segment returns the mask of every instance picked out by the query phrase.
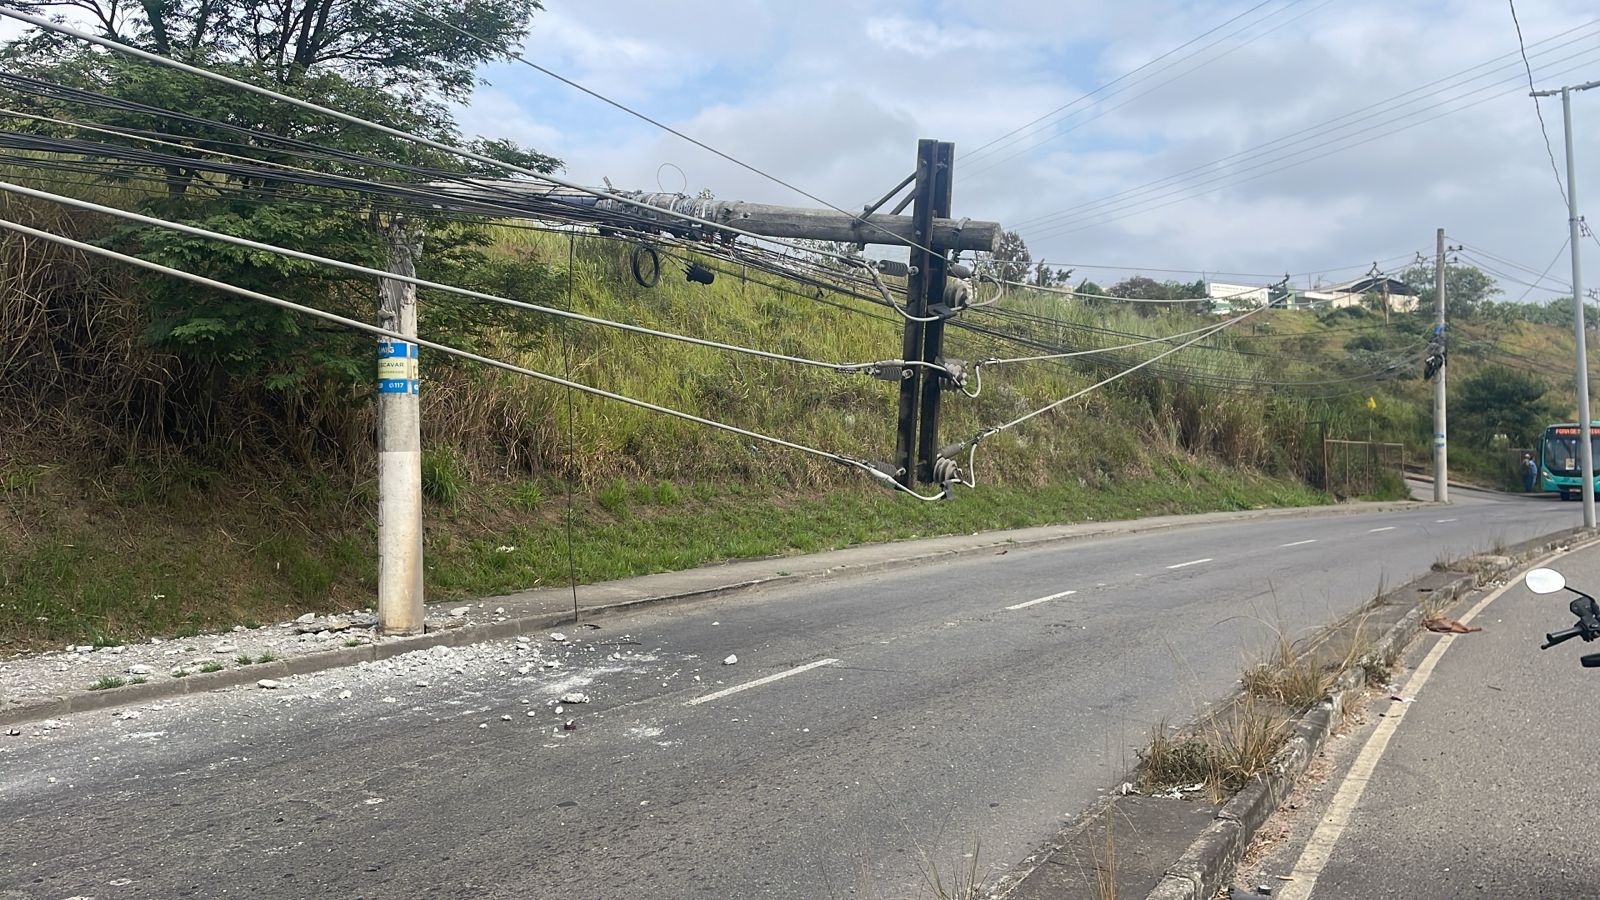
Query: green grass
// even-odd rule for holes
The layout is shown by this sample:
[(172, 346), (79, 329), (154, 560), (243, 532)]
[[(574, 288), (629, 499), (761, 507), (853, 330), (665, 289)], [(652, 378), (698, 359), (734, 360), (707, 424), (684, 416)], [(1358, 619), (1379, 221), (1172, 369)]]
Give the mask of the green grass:
[[(667, 507), (639, 510), (608, 508), (604, 502), (576, 513), (573, 524), (573, 561), (578, 580), (585, 583), (686, 568), (721, 560), (813, 552), (872, 542), (1048, 524), (1121, 519), (1155, 515), (1274, 506), (1312, 505), (1327, 502), (1322, 494), (1293, 482), (1204, 469), (1188, 480), (1140, 479), (1092, 488), (1071, 484), (1029, 489), (1000, 487), (960, 493), (949, 503), (911, 503), (882, 490), (838, 490), (822, 495), (794, 494), (754, 499), (732, 491)], [(430, 542), (429, 592), (438, 599), (484, 595), (568, 580), (565, 534), (560, 518), (517, 526), (475, 539), (445, 538)], [(517, 548), (508, 554), (495, 549), (507, 545)]]
[[(688, 567), (718, 560), (799, 553), (878, 541), (1043, 524), (1326, 502), (1302, 484), (1319, 420), (1341, 437), (1375, 421), (1356, 400), (1308, 404), (1249, 389), (1226, 393), (1135, 375), (983, 442), (977, 460), (978, 489), (934, 505), (899, 497), (826, 460), (507, 374), (436, 363), (422, 400), (429, 444), (422, 461), (429, 595), (448, 600), (566, 581), (566, 495), (573, 496), (572, 538), (577, 578), (587, 582)], [(0, 653), (70, 641), (114, 642), (196, 634), (237, 624), (370, 604), (375, 587), (375, 494), (366, 420), (331, 418), (328, 434), (349, 434), (321, 466), (261, 447), (115, 457), (54, 452), (0, 461)], [(893, 445), (895, 385), (861, 375), (845, 375), (597, 328), (551, 329), (504, 353), (540, 371), (565, 372), (613, 391), (832, 451), (883, 460)], [(579, 243), (572, 306), (593, 315), (836, 362), (881, 360), (899, 352), (902, 325), (856, 299), (830, 297), (870, 316), (850, 314), (728, 275), (705, 287), (667, 278), (654, 290), (635, 286), (615, 245), (584, 241)], [(940, 437), (955, 441), (1084, 387), (1105, 374), (1087, 363), (993, 366), (979, 398), (948, 396)], [(1023, 312), (1135, 334), (1173, 333), (1205, 321), (1185, 312), (1090, 306), (1016, 291), (1005, 304)], [(1200, 346), (1184, 352), (1184, 366), (1230, 384), (1283, 374), (1276, 356), (1235, 356)], [(491, 256), (527, 255), (566, 272), (566, 239), (507, 229), (495, 231)], [(966, 360), (1018, 352), (972, 333), (952, 331), (946, 353)], [(1314, 317), (1269, 311), (1246, 325), (1254, 333), (1322, 329)], [(1377, 428), (1411, 420), (1413, 410), (1385, 402)], [(1343, 333), (1302, 337), (1299, 352), (1340, 344)], [(1031, 341), (1065, 340), (1053, 324), (1029, 325)]]
[[(66, 642), (112, 644), (158, 636), (191, 636), (244, 622), (279, 621), (306, 611), (369, 606), (375, 582), (374, 531), (365, 513), (345, 522), (326, 514), (247, 515), (273, 496), (259, 486), (247, 505), (221, 496), (167, 513), (147, 510), (143, 528), (125, 528), (114, 509), (102, 518), (53, 519), (60, 495), (40, 497), (40, 540), (27, 544), (0, 536), (0, 651)], [(1292, 480), (1225, 469), (1190, 459), (1172, 458), (1142, 477), (1097, 476), (1032, 487), (998, 485), (959, 491), (951, 501), (925, 505), (849, 479), (823, 490), (732, 482), (614, 481), (599, 493), (615, 501), (610, 508), (595, 495), (576, 491), (573, 525), (576, 576), (584, 583), (685, 568), (722, 560), (812, 552), (864, 543), (1054, 523), (1097, 521), (1174, 513), (1323, 503), (1326, 497)], [(428, 513), (427, 591), (441, 601), (562, 583), (568, 580), (564, 502), (529, 510), (503, 502), (516, 485), (472, 485), (459, 510)], [(358, 487), (323, 501), (336, 510), (362, 502)], [(565, 486), (545, 479), (537, 485), (541, 496), (561, 498)], [(271, 661), (239, 654), (239, 666)], [(305, 519), (305, 527), (279, 527)]]
[(259, 664), (271, 663), (277, 659), (272, 653), (263, 653), (256, 658), (256, 662)]
[(510, 493), (509, 498), (517, 507), (527, 511), (533, 511), (538, 509), (546, 500), (542, 486), (536, 481), (528, 480), (517, 483)]
[(465, 472), (453, 452), (447, 448), (430, 448), (422, 452), (421, 466), (422, 494), (428, 499), (441, 504), (453, 506), (459, 502), (467, 489), (468, 482)]
[(220, 671), (224, 668), (222, 663), (215, 661), (210, 661), (203, 663), (200, 667), (201, 673), (210, 673)]
[(87, 689), (91, 691), (113, 689), (122, 687), (127, 683), (125, 679), (115, 676), (102, 676)]
[(240, 666), (249, 666), (255, 661), (247, 654), (240, 654), (235, 657), (236, 664)]

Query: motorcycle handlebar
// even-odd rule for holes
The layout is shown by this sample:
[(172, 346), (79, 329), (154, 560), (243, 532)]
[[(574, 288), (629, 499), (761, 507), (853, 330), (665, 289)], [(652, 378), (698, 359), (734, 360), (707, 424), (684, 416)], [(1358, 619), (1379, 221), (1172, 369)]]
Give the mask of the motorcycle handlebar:
[(1546, 634), (1546, 642), (1541, 647), (1541, 649), (1548, 649), (1560, 643), (1582, 635), (1583, 631), (1578, 627), (1573, 627), (1560, 631)]

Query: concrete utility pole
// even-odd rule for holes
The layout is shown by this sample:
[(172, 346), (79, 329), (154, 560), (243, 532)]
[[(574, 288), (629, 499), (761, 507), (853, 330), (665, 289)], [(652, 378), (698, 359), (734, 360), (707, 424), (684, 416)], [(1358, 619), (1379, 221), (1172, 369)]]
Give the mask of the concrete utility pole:
[[(1448, 488), (1446, 385), (1446, 366), (1441, 365), (1434, 376), (1434, 430), (1433, 451), (1434, 485), (1433, 498), (1435, 502), (1449, 503)], [(1439, 227), (1436, 237), (1436, 332), (1442, 340), (1445, 323), (1446, 297), (1445, 256), (1445, 230)]]
[[(415, 634), (424, 628), (423, 545), (421, 479), (419, 360), (417, 344), (380, 339), (377, 348), (377, 369), (379, 492), (378, 529), (379, 555), (378, 588), (378, 630), (390, 634)], [(380, 283), (379, 323), (383, 328), (414, 338), (417, 334), (417, 290), (414, 284), (384, 278)], [(415, 277), (415, 261), (422, 251), (422, 231), (397, 215), (388, 224), (388, 269), (398, 275)]]
[(1576, 389), (1578, 405), (1578, 430), (1582, 485), (1583, 523), (1586, 528), (1596, 528), (1596, 515), (1594, 491), (1594, 472), (1586, 349), (1585, 317), (1580, 260), (1582, 220), (1578, 212), (1571, 104), (1571, 94), (1600, 87), (1600, 80), (1574, 86), (1565, 86), (1557, 90), (1531, 92), (1534, 98), (1558, 95), (1562, 97), (1567, 175), (1566, 191), (1569, 215), (1569, 231), (1576, 348)]

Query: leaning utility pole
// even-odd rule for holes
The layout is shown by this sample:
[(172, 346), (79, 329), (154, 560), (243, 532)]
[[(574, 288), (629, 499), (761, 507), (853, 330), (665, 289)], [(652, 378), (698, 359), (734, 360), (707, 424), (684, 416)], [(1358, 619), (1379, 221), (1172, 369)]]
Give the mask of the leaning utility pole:
[(1566, 191), (1569, 215), (1569, 249), (1571, 262), (1576, 354), (1576, 389), (1578, 405), (1578, 431), (1582, 484), (1583, 524), (1587, 528), (1597, 527), (1594, 491), (1594, 472), (1586, 349), (1585, 316), (1581, 278), (1580, 255), (1582, 220), (1578, 213), (1571, 105), (1571, 93), (1600, 87), (1600, 80), (1584, 84), (1563, 87), (1558, 90), (1533, 92), (1531, 96), (1538, 98), (1558, 94), (1562, 97), (1567, 171)]
[[(391, 634), (415, 634), (424, 628), (423, 548), (421, 478), (419, 359), (417, 343), (383, 339), (377, 343), (377, 414), (379, 482), (378, 523), (378, 630)], [(379, 325), (413, 339), (417, 334), (417, 287), (411, 283), (384, 278), (380, 281)], [(422, 249), (422, 232), (397, 214), (388, 225), (388, 270), (399, 276), (415, 277), (415, 262)]]
[[(1448, 503), (1448, 482), (1446, 390), (1446, 367), (1441, 365), (1434, 375), (1434, 433), (1433, 446), (1434, 502)], [(1442, 343), (1444, 334), (1446, 301), (1445, 254), (1445, 230), (1439, 227), (1436, 237), (1436, 318), (1435, 335)]]
[[(961, 477), (956, 461), (942, 457), (938, 437), (942, 392), (961, 387), (965, 374), (961, 362), (942, 358), (944, 323), (968, 305), (974, 291), (953, 259), (963, 251), (995, 252), (1003, 232), (998, 222), (951, 218), (955, 144), (926, 139), (919, 141), (916, 169), (875, 202), (862, 207), (861, 213), (788, 207), (689, 196), (683, 193), (606, 191), (604, 196), (558, 191), (532, 181), (487, 180), (437, 185), (452, 194), (460, 208), (502, 215), (508, 207), (537, 215), (557, 211), (573, 221), (591, 220), (596, 229), (629, 232), (646, 248), (652, 231), (707, 242), (729, 241), (741, 235), (778, 239), (802, 239), (853, 244), (863, 249), (869, 244), (909, 247), (910, 255), (906, 266), (879, 260), (875, 271), (907, 277), (904, 313), (901, 358), (878, 366), (878, 376), (898, 382), (898, 412), (894, 460), (873, 466), (907, 488), (919, 482), (948, 485)], [(879, 212), (910, 186), (911, 190), (888, 212)], [(913, 214), (901, 215), (908, 205)]]
[[(933, 219), (949, 217), (953, 182), (954, 144), (923, 139), (919, 143), (912, 199), (914, 242), (924, 246), (910, 250), (906, 300), (910, 316), (903, 329), (902, 360), (940, 362), (944, 319), (921, 322), (943, 303), (946, 280), (946, 259), (943, 252), (931, 252)], [(934, 482), (933, 465), (936, 456), (940, 393), (946, 380), (938, 374), (926, 373), (921, 366), (907, 365), (900, 373), (896, 452), (893, 463), (898, 481), (908, 486), (917, 481)]]

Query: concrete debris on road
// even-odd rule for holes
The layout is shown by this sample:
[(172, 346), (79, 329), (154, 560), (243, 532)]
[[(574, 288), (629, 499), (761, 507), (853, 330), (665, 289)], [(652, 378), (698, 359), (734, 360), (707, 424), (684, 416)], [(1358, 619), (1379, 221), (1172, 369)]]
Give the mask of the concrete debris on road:
[(738, 656), (731, 654), (722, 661), (724, 665), (732, 666), (738, 663)]
[(322, 619), (313, 618), (311, 622), (297, 622), (294, 628), (301, 633), (314, 633), (320, 636), (328, 633), (345, 631), (352, 627), (353, 623), (348, 619), (336, 617)]
[(549, 636), (551, 641), (559, 643), (565, 643), (568, 641), (568, 637), (564, 633), (558, 632), (552, 632)]
[(152, 675), (154, 671), (152, 667), (142, 664), (136, 664), (126, 667), (126, 673), (130, 675)]
[(453, 618), (461, 618), (466, 616), (471, 610), (471, 606), (459, 606), (449, 610), (449, 615)]
[(563, 694), (560, 698), (560, 702), (564, 704), (579, 704), (588, 703), (590, 700), (589, 695), (579, 692)]
[(277, 689), (281, 687), (281, 682), (273, 679), (262, 679), (257, 682), (257, 687), (262, 689), (273, 690)]

